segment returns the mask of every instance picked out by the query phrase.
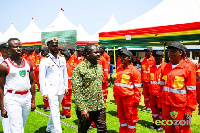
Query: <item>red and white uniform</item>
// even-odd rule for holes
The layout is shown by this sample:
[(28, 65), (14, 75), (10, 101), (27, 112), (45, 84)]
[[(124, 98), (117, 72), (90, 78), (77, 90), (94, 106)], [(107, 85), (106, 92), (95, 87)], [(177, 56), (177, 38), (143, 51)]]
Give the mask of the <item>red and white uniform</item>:
[(197, 66), (196, 71), (196, 85), (197, 89), (196, 87), (197, 91), (197, 100), (199, 105), (198, 108), (199, 110), (198, 115), (200, 115), (200, 62)]
[(106, 60), (108, 64), (108, 74), (110, 71), (110, 56), (105, 52), (104, 51), (103, 56)]
[(6, 75), (5, 84), (4, 88), (7, 93), (5, 93), (4, 100), (4, 104), (5, 108), (7, 111), (9, 120), (10, 128), (11, 132), (15, 132), (22, 133), (24, 132), (24, 128), (31, 108), (31, 97), (30, 89), (31, 87), (29, 74), (30, 70), (30, 66), (28, 62), (24, 59), (23, 58), (24, 64), (22, 67), (15, 66), (13, 62), (8, 58), (5, 61), (8, 67), (8, 74)]
[(68, 93), (67, 97), (65, 94), (64, 96), (61, 105), (62, 103), (62, 114), (63, 114), (68, 117), (71, 117), (71, 111), (72, 97), (72, 67), (71, 65), (67, 63), (66, 65), (67, 69), (68, 77)]
[(102, 82), (104, 82), (102, 85), (103, 94), (104, 98), (104, 102), (106, 105), (106, 101), (108, 93), (108, 64), (106, 60), (103, 56), (100, 56), (100, 59), (98, 63), (99, 64), (102, 66), (103, 75), (103, 79)]
[(39, 67), (40, 61), (42, 57), (40, 54), (37, 54), (35, 57), (35, 67), (34, 72), (35, 82), (37, 83), (38, 89), (39, 90), (40, 90), (39, 77)]
[(81, 57), (77, 57), (76, 60), (76, 65), (77, 65), (84, 60), (84, 57), (82, 55)]
[[(187, 114), (192, 115), (192, 113), (196, 108), (197, 103), (196, 98), (196, 75), (195, 70), (194, 70), (183, 60), (181, 60), (178, 65), (174, 66), (175, 65), (172, 66), (171, 62), (167, 63), (164, 68), (161, 72), (161, 82), (160, 82), (163, 86), (161, 96), (162, 112), (162, 116), (163, 120), (187, 120), (184, 114)], [(190, 127), (190, 125), (186, 125), (182, 126), (178, 125), (179, 126), (171, 126), (168, 125), (164, 126), (165, 132), (176, 132), (187, 133), (191, 132)], [(177, 116), (173, 118), (172, 112), (174, 115), (176, 111)]]
[(159, 113), (158, 108), (161, 108), (161, 105), (159, 105), (160, 101), (159, 103), (160, 98), (160, 94), (162, 90), (161, 89), (160, 83), (161, 69), (163, 69), (166, 64), (163, 60), (162, 63), (159, 65), (154, 64), (150, 69), (150, 86), (151, 90), (150, 95), (150, 106), (152, 110), (152, 114), (153, 122), (155, 123), (156, 120), (160, 120), (162, 119), (162, 115)]
[(72, 70), (76, 67), (76, 63), (77, 57), (75, 53), (74, 54), (70, 56), (69, 60), (66, 62), (69, 63), (72, 67), (73, 65)]
[(155, 60), (153, 56), (149, 56), (151, 57), (148, 59), (146, 57), (142, 60), (141, 65), (141, 78), (143, 85), (143, 91), (142, 93), (144, 97), (144, 101), (145, 107), (149, 107), (150, 105), (150, 98), (149, 100), (150, 96), (150, 84), (149, 80), (150, 76), (150, 70), (151, 66), (155, 63)]
[(132, 65), (127, 66), (125, 69), (117, 73), (117, 76), (115, 81), (114, 84), (113, 90), (115, 99), (116, 99), (117, 105), (117, 116), (119, 119), (120, 124), (119, 133), (135, 133), (136, 131), (136, 122), (137, 122), (139, 118), (138, 115), (138, 111), (137, 107), (139, 104), (141, 97), (141, 78), (140, 71)]

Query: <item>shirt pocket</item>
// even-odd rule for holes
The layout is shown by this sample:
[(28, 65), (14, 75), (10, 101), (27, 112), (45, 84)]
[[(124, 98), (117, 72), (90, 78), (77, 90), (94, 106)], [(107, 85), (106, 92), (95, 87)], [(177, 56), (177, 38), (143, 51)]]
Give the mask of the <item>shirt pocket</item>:
[(168, 83), (167, 82), (167, 75), (165, 75), (161, 78), (166, 82), (164, 84)]
[(128, 84), (130, 77), (129, 75), (123, 74), (122, 76), (121, 83), (123, 83)]
[(174, 80), (174, 84), (173, 87), (178, 88), (182, 88), (184, 85), (184, 81), (185, 81), (184, 77), (179, 76), (175, 76)]
[(145, 70), (146, 68), (146, 66), (144, 65), (142, 65), (142, 70)]
[(199, 69), (195, 72), (197, 72), (197, 76), (200, 77), (200, 69)]
[(154, 73), (150, 73), (150, 80), (154, 80)]

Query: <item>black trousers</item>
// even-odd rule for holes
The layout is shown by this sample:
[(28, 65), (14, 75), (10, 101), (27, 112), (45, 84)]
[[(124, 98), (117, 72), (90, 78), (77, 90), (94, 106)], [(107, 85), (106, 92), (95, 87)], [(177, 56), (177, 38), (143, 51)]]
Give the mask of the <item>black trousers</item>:
[(103, 108), (103, 109), (95, 111), (93, 111), (89, 112), (89, 120), (82, 119), (81, 115), (81, 111), (76, 110), (76, 113), (79, 120), (78, 131), (78, 133), (87, 133), (87, 129), (88, 130), (90, 126), (92, 121), (94, 121), (95, 124), (97, 128), (97, 132), (100, 133), (107, 133), (106, 119), (106, 115), (105, 108)]

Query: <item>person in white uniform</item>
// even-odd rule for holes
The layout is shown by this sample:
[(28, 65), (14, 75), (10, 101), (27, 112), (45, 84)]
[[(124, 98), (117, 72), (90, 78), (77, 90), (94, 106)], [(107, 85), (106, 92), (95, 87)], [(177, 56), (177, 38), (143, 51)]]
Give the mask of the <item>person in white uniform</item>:
[(24, 133), (24, 129), (30, 110), (34, 111), (35, 107), (35, 87), (33, 69), (32, 64), (21, 57), (22, 53), (22, 46), (21, 41), (17, 38), (10, 38), (8, 41), (8, 46), (10, 54), (10, 58), (7, 58), (0, 66), (0, 98), (1, 116), (9, 119), (9, 124), (11, 133)]
[(68, 76), (66, 66), (66, 62), (65, 58), (58, 55), (59, 50), (58, 45), (58, 38), (54, 37), (46, 40), (46, 43), (50, 52), (47, 57), (42, 58), (40, 63), (39, 70), (39, 80), (41, 89), (42, 97), (43, 95), (43, 100), (48, 100), (49, 102), (51, 113), (50, 112), (50, 117), (46, 130), (47, 132), (56, 133), (62, 133), (62, 130), (60, 122), (60, 112), (59, 108), (61, 103), (64, 96), (65, 95), (63, 94), (68, 95)]
[[(10, 56), (8, 50), (8, 46), (6, 42), (2, 44), (1, 43), (0, 47), (2, 55), (1, 54), (0, 60), (0, 64), (6, 59)], [(2, 122), (3, 132), (6, 133), (10, 133), (9, 119), (7, 118), (1, 117), (0, 115), (0, 118)], [(4, 93), (6, 92), (5, 90)], [(0, 113), (1, 115), (1, 110)]]

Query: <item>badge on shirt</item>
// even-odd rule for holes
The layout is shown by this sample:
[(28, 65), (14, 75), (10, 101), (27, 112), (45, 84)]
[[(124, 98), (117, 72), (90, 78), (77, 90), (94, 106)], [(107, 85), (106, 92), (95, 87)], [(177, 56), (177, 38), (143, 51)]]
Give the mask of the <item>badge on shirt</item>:
[(178, 116), (178, 112), (174, 111), (170, 112), (170, 115), (172, 119), (174, 119)]
[(25, 77), (26, 75), (26, 70), (22, 70), (20, 71), (19, 72), (19, 73), (21, 77)]

